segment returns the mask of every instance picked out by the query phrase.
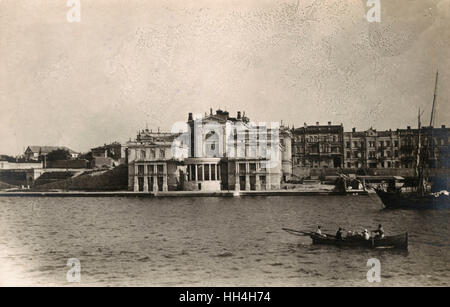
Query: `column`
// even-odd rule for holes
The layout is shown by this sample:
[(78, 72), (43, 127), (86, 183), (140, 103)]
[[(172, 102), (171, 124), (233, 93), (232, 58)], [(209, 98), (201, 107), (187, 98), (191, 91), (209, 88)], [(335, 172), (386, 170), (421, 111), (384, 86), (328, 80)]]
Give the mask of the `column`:
[(138, 176), (134, 176), (134, 192), (138, 192), (139, 191)]
[(208, 166), (209, 180), (210, 182), (212, 180), (211, 165), (212, 164), (207, 164)]
[(246, 174), (245, 177), (245, 189), (246, 191), (250, 191), (250, 178), (249, 174)]
[(239, 165), (237, 161), (235, 163), (235, 191), (240, 191), (240, 178), (238, 169), (238, 165)]
[(144, 180), (143, 191), (145, 192), (149, 192), (148, 181), (149, 176), (148, 178), (145, 174), (144, 176)]
[(153, 192), (157, 192), (158, 191), (157, 176), (158, 175), (154, 175), (153, 178), (153, 189), (152, 187)]
[(250, 190), (250, 183), (249, 168), (249, 164), (250, 163), (246, 162), (245, 167), (246, 172), (245, 179), (245, 190), (248, 191)]
[(195, 164), (193, 164), (193, 166), (195, 170), (195, 181), (198, 181), (198, 172), (197, 165)]
[(205, 169), (207, 164), (203, 164), (202, 167), (202, 172), (203, 176), (202, 177), (202, 181), (205, 181)]
[(136, 164), (134, 165), (135, 169), (134, 184), (134, 191), (137, 192), (139, 191), (139, 187), (138, 178), (138, 165)]
[(270, 190), (271, 189), (270, 184), (270, 174), (268, 171), (266, 174), (266, 190)]
[(256, 181), (256, 185), (255, 189), (257, 190), (261, 190), (260, 182), (260, 178), (259, 174), (257, 174), (255, 175)]
[(163, 191), (168, 191), (168, 186), (167, 175), (168, 177), (167, 170), (167, 165), (165, 164), (163, 164)]

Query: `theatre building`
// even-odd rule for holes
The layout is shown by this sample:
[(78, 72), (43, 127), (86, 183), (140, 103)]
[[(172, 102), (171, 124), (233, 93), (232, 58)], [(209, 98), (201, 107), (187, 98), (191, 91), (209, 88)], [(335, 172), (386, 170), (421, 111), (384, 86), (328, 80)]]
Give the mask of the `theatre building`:
[(184, 161), (186, 165), (188, 177), (185, 186), (185, 190), (204, 190), (208, 191), (221, 190), (256, 190), (262, 190), (279, 189), (282, 176), (282, 151), (283, 147), (280, 141), (280, 131), (278, 123), (264, 124), (254, 124), (245, 115), (238, 111), (236, 117), (231, 117), (227, 111), (217, 110), (214, 115), (210, 109), (210, 114), (194, 119), (191, 112), (188, 118), (188, 124), (190, 132), (190, 147), (189, 158)]
[(153, 133), (145, 129), (139, 133), (136, 140), (128, 143), (129, 190), (144, 192), (177, 190), (196, 191), (244, 190), (249, 191), (279, 189), (282, 179), (289, 178), (292, 174), (291, 151), (291, 133), (286, 129), (280, 129), (279, 123), (259, 124), (252, 123), (245, 115), (238, 111), (236, 117), (231, 117), (227, 111), (217, 110), (214, 115), (211, 109), (209, 114), (195, 116), (189, 112), (187, 124), (182, 132), (176, 134), (170, 133)]

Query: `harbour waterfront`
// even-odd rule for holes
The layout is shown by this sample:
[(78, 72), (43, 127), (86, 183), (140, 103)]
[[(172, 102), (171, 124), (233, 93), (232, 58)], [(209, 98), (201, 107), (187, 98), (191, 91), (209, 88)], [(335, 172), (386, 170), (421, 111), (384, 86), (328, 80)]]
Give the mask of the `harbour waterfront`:
[[(450, 210), (383, 210), (380, 202), (374, 196), (344, 196), (222, 197), (135, 198), (100, 198), (40, 197), (0, 198), (0, 286), (10, 285), (109, 286), (121, 285), (138, 286), (336, 286), (347, 285), (376, 286), (425, 285), (448, 286), (450, 282), (450, 248), (448, 223)], [(287, 234), (280, 228), (311, 229), (320, 224), (325, 232), (335, 232), (338, 226), (356, 230), (373, 229), (381, 222), (388, 235), (409, 231), (409, 251), (351, 249), (312, 245), (309, 237), (298, 237)], [(68, 258), (79, 258), (81, 265), (81, 283), (68, 283), (65, 276), (70, 268), (66, 266)], [(381, 283), (369, 283), (366, 278), (367, 262), (372, 257), (381, 261)]]

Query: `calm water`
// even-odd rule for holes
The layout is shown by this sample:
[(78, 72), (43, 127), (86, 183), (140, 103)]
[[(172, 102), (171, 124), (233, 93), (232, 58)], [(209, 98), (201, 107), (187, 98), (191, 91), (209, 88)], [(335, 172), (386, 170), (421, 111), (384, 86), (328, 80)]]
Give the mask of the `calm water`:
[[(378, 258), (381, 262), (382, 285), (450, 285), (449, 210), (420, 212), (414, 211), (380, 211), (380, 204), (366, 196), (318, 197), (205, 198), (179, 198), (157, 199), (123, 198), (0, 198), (0, 285), (91, 285), (95, 286), (116, 285), (181, 286), (298, 286), (321, 285), (371, 285), (366, 280), (368, 258)], [(319, 223), (327, 230), (334, 232), (339, 224), (348, 229), (374, 228), (381, 222), (388, 234), (408, 231), (410, 235), (410, 247), (408, 252), (383, 251), (311, 246), (310, 238), (292, 236), (280, 228), (313, 229)], [(66, 280), (68, 258), (78, 258), (81, 263), (81, 284), (68, 284)]]

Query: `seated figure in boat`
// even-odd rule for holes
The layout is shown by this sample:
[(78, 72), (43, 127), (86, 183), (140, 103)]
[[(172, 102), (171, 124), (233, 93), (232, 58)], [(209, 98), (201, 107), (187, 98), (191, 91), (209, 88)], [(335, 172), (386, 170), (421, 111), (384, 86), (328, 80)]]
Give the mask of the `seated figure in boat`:
[(367, 229), (364, 229), (363, 233), (362, 231), (362, 236), (365, 240), (369, 240), (370, 239), (370, 235)]
[(336, 233), (336, 237), (335, 235), (336, 240), (343, 240), (343, 235), (342, 237), (343, 233), (343, 230), (340, 226), (337, 232)]
[(372, 232), (374, 232), (376, 234), (374, 238), (377, 239), (383, 239), (384, 237), (384, 230), (381, 224), (379, 224), (377, 230), (373, 230)]
[(326, 235), (322, 234), (321, 227), (322, 226), (318, 225), (316, 230), (315, 233), (317, 235), (322, 237), (326, 237)]

